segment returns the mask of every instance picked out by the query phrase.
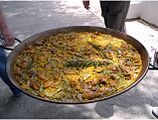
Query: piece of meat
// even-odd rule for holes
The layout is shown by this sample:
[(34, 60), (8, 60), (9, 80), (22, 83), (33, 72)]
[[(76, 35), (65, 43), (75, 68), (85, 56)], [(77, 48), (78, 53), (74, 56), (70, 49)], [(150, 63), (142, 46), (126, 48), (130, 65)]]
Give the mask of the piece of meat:
[(35, 82), (36, 81), (31, 81), (30, 83), (30, 87), (36, 90), (39, 90), (40, 87), (39, 83)]

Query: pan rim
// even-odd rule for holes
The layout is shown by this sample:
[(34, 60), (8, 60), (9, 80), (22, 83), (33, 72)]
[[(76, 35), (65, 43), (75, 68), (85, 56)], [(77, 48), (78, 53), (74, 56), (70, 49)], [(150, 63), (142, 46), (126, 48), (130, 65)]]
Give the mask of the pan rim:
[[(126, 92), (135, 86), (143, 79), (147, 72), (149, 67), (149, 55), (146, 49), (139, 41), (132, 37), (128, 35), (122, 33), (118, 31), (106, 28), (91, 26), (72, 26), (68, 27), (64, 27), (60, 28), (52, 29), (42, 32), (41, 32), (29, 37), (30, 38), (25, 39), (24, 42), (23, 42), (15, 47), (15, 49), (10, 53), (8, 57), (7, 64), (6, 68), (8, 76), (10, 79), (10, 80), (14, 86), (24, 93), (30, 96), (39, 100), (41, 100), (47, 102), (55, 103), (60, 104), (84, 104), (89, 103), (96, 102), (109, 99), (124, 93), (125, 92)], [(96, 29), (104, 30), (110, 34), (110, 32), (117, 33), (115, 34), (121, 35), (119, 34), (124, 35), (129, 38), (134, 40), (139, 44), (141, 45), (144, 50), (145, 53), (147, 58), (146, 57), (147, 63), (144, 70), (143, 74), (132, 84), (128, 87), (117, 93), (113, 94), (112, 95), (99, 98), (98, 96), (98, 98), (86, 101), (78, 102), (74, 102), (60, 101), (56, 101), (47, 99), (34, 95), (30, 93), (26, 90), (20, 87), (15, 81), (16, 81), (10, 68), (13, 68), (11, 67), (12, 63), (12, 58), (15, 59), (13, 58), (17, 55), (13, 55), (13, 53), (18, 52), (18, 47), (19, 49), (21, 45), (27, 43), (27, 41), (37, 37), (38, 38), (40, 34), (41, 36), (46, 33), (50, 33), (49, 34), (54, 31), (71, 29), (75, 29), (78, 28), (84, 28), (82, 29), (86, 28), (91, 29), (91, 28), (95, 30), (95, 29), (98, 30)]]

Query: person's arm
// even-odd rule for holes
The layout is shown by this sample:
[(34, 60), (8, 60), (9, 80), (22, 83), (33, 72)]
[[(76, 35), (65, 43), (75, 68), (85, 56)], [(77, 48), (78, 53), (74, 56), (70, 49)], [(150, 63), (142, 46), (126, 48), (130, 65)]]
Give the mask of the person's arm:
[(4, 37), (5, 43), (4, 45), (7, 46), (12, 46), (15, 42), (14, 36), (12, 34), (8, 26), (3, 13), (0, 7), (0, 31), (3, 37)]
[(83, 4), (86, 9), (89, 10), (90, 6), (89, 8), (90, 3), (90, 0), (83, 0)]

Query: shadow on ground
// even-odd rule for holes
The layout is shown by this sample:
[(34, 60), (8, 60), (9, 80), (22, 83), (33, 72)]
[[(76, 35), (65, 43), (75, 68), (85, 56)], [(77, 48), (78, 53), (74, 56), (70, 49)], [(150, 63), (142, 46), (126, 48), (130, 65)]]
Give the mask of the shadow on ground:
[(86, 116), (82, 114), (82, 111), (86, 111), (86, 108), (82, 106), (79, 105), (73, 108), (69, 108), (68, 106), (62, 105), (58, 105), (51, 103), (42, 102), (29, 97), (23, 95), (22, 97), (18, 98), (13, 97), (13, 96), (8, 99), (10, 100), (6, 103), (6, 105), (2, 107), (4, 107), (3, 111), (0, 112), (0, 118), (11, 118), (15, 119), (19, 118), (23, 119), (28, 118), (26, 119), (41, 118), (50, 118), (54, 119), (56, 118), (60, 119), (65, 118), (63, 119), (70, 118), (77, 118), (81, 119), (86, 118), (91, 118), (90, 116)]
[(6, 14), (7, 19), (10, 25), (16, 36), (17, 37), (21, 39), (24, 39), (34, 34), (41, 32), (45, 30), (57, 28), (61, 27), (72, 26), (88, 25), (95, 26), (104, 26), (102, 20), (100, 20), (95, 16), (88, 11), (81, 7), (77, 6), (67, 6), (66, 4), (66, 0), (65, 2), (57, 1), (51, 1), (47, 2), (1, 2), (3, 8)]
[[(127, 119), (133, 118), (131, 119), (138, 118), (154, 118), (151, 114), (151, 107), (158, 106), (158, 102), (157, 91), (158, 89), (157, 84), (157, 80), (153, 78), (155, 78), (155, 76), (153, 76), (155, 71), (148, 71), (148, 72), (144, 79), (136, 86), (129, 91), (121, 95), (105, 101), (99, 102), (96, 104), (95, 108), (97, 113), (104, 118), (108, 118), (114, 115), (120, 114), (119, 115), (119, 117)], [(155, 75), (157, 76), (156, 73)]]

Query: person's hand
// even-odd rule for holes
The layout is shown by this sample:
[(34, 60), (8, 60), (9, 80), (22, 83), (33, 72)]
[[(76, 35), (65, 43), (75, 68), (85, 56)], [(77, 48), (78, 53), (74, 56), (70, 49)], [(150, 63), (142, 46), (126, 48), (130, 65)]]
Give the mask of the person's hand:
[(3, 36), (5, 41), (4, 46), (12, 46), (15, 42), (15, 38), (14, 37), (8, 28), (5, 28), (4, 30), (3, 28), (1, 32)]
[(89, 0), (84, 1), (86, 0), (83, 0), (83, 4), (86, 9), (89, 10), (90, 6), (89, 8), (90, 2)]

